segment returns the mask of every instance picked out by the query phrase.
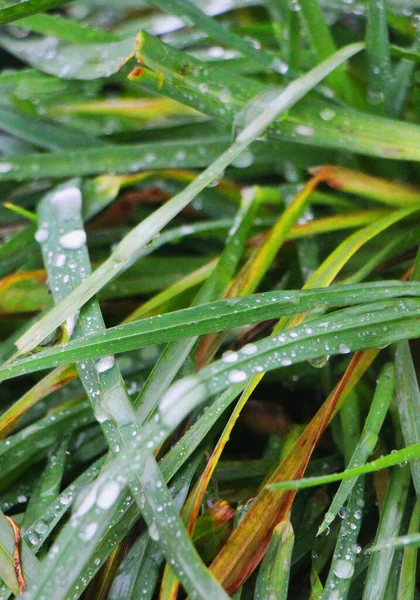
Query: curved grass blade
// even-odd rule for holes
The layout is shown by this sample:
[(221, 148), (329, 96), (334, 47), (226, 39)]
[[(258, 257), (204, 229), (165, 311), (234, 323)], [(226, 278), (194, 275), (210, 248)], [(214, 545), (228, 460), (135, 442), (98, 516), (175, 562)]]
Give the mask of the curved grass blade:
[(384, 457), (371, 461), (360, 467), (355, 467), (350, 470), (335, 474), (308, 478), (297, 480), (282, 481), (268, 485), (272, 491), (277, 491), (289, 489), (302, 489), (334, 482), (351, 479), (395, 465), (403, 466), (408, 461), (416, 460), (420, 455), (420, 444), (415, 444), (394, 452)]
[[(227, 329), (285, 315), (300, 313), (320, 307), (347, 306), (357, 302), (362, 302), (360, 309), (355, 308), (349, 309), (356, 319), (358, 313), (367, 312), (368, 302), (385, 298), (414, 296), (412, 310), (407, 312), (407, 322), (410, 316), (415, 324), (415, 310), (420, 287), (420, 283), (382, 283), (356, 286), (335, 286), (327, 289), (287, 292), (270, 292), (242, 298), (224, 300), (130, 323), (112, 328), (103, 333), (92, 333), (79, 340), (74, 340), (46, 350), (11, 364), (6, 364), (0, 368), (0, 379), (9, 379), (14, 376), (84, 359), (95, 358), (108, 354), (111, 350), (115, 353), (178, 339), (181, 334), (186, 337)], [(307, 332), (303, 326), (298, 331), (310, 342), (315, 337), (313, 331)], [(334, 338), (336, 333), (322, 329), (323, 318), (317, 320), (325, 337)], [(389, 316), (392, 320), (392, 300), (382, 300), (384, 308), (390, 306)], [(382, 343), (390, 336), (388, 331), (382, 331)], [(345, 321), (347, 313), (342, 311), (338, 316)], [(334, 315), (325, 318), (325, 322), (334, 322)], [(282, 339), (272, 344), (282, 346)], [(375, 337), (381, 333), (379, 327), (375, 331)], [(375, 305), (369, 305), (369, 309), (375, 312)], [(320, 341), (319, 351), (325, 350)], [(360, 346), (360, 337), (356, 346)], [(269, 344), (269, 338), (264, 342)], [(395, 312), (395, 319), (399, 318)]]
[[(394, 391), (394, 370), (392, 365), (388, 364), (383, 368), (379, 377), (377, 387), (375, 393), (362, 433), (355, 449), (348, 463), (347, 470), (350, 470), (365, 463), (367, 459), (374, 450), (378, 440), (378, 436), (389, 407)], [(356, 483), (356, 479), (344, 481), (341, 483), (318, 531), (318, 535), (322, 533), (337, 515), (347, 498)]]

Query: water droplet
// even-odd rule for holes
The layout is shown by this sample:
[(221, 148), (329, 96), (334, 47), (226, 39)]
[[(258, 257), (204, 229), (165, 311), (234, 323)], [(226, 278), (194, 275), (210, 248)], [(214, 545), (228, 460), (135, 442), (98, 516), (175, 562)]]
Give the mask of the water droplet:
[(35, 239), (39, 244), (43, 243), (48, 240), (49, 235), (47, 229), (41, 228), (42, 229), (38, 229), (35, 234)]
[(222, 361), (226, 363), (233, 363), (237, 361), (238, 359), (238, 353), (233, 351), (226, 351), (222, 356)]
[(37, 521), (34, 528), (37, 533), (41, 535), (44, 535), (48, 530), (48, 525), (45, 521), (41, 520)]
[(52, 195), (51, 199), (57, 218), (61, 221), (69, 221), (80, 213), (82, 202), (82, 196), (80, 190), (75, 186), (70, 186), (57, 191)]
[(79, 313), (79, 311), (78, 311), (66, 319), (66, 323), (67, 335), (69, 339), (70, 339), (73, 333), (77, 320)]
[(257, 347), (255, 344), (250, 343), (241, 348), (241, 352), (246, 355), (252, 355), (256, 353), (258, 348)]
[(232, 166), (236, 167), (237, 168), (246, 168), (250, 167), (253, 163), (254, 161), (254, 157), (253, 153), (249, 150), (245, 150), (238, 156), (232, 161)]
[(325, 108), (320, 112), (320, 116), (322, 120), (326, 121), (330, 121), (334, 119), (336, 115), (336, 113), (333, 109), (329, 108)]
[(66, 262), (66, 258), (65, 254), (59, 254), (55, 256), (53, 261), (53, 265), (58, 268), (62, 268), (65, 264)]
[(89, 511), (91, 507), (95, 504), (96, 496), (96, 488), (92, 485), (91, 488), (84, 496), (81, 502), (78, 506), (74, 514), (75, 517), (79, 517), (83, 515)]
[(155, 522), (153, 522), (151, 526), (150, 526), (148, 530), (150, 535), (151, 539), (155, 541), (159, 541), (160, 536), (158, 528)]
[(232, 383), (239, 383), (244, 381), (247, 379), (247, 375), (244, 371), (235, 369), (231, 371), (230, 371), (228, 375), (228, 380)]
[(201, 383), (198, 377), (190, 376), (179, 380), (170, 387), (164, 395), (159, 404), (159, 411), (163, 425), (171, 429), (177, 426), (190, 411), (194, 407), (207, 397), (207, 391), (205, 385)]
[(328, 355), (326, 356), (308, 360), (308, 362), (312, 367), (317, 368), (323, 368), (328, 362), (330, 357)]
[(121, 488), (118, 482), (113, 481), (109, 481), (102, 486), (98, 493), (96, 503), (99, 508), (106, 510), (112, 506), (118, 498)]
[(338, 560), (334, 568), (334, 573), (338, 578), (343, 579), (347, 579), (351, 578), (354, 572), (354, 567), (352, 563), (348, 561), (344, 560)]
[(298, 125), (295, 129), (295, 133), (302, 136), (309, 137), (313, 136), (314, 132), (313, 128), (307, 125)]
[(339, 343), (338, 349), (339, 353), (343, 354), (347, 354), (351, 352), (351, 350), (349, 346), (347, 344), (341, 343), (340, 345)]
[(115, 360), (113, 356), (105, 356), (101, 358), (96, 362), (96, 368), (99, 374), (107, 371), (113, 367), (115, 363)]
[(64, 491), (61, 495), (59, 499), (60, 503), (64, 506), (66, 506), (69, 504), (70, 504), (74, 497), (73, 492), (69, 491)]
[(63, 248), (70, 249), (79, 249), (85, 244), (86, 240), (86, 234), (84, 230), (74, 230), (65, 234), (60, 237), (60, 244)]
[(28, 541), (33, 545), (35, 545), (39, 543), (40, 539), (38, 535), (35, 531), (30, 531), (27, 537)]
[(6, 162), (2, 162), (1, 164), (0, 162), (0, 173), (6, 173), (11, 171), (13, 167), (14, 166), (10, 163)]
[(80, 536), (80, 538), (86, 541), (92, 539), (96, 532), (98, 528), (98, 524), (94, 522), (88, 524), (85, 529), (81, 531)]

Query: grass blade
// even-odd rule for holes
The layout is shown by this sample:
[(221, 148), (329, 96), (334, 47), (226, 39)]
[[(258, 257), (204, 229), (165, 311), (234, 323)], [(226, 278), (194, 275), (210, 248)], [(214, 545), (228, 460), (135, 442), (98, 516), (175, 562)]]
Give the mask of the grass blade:
[(0, 7), (0, 23), (9, 23), (17, 20), (29, 15), (41, 12), (67, 4), (70, 0), (24, 0), (20, 2), (11, 2), (8, 0), (2, 0)]
[[(124, 350), (138, 348), (175, 339), (181, 335), (188, 337), (257, 322), (282, 315), (301, 313), (318, 307), (345, 306), (361, 300), (360, 296), (354, 296), (354, 291), (362, 289), (356, 287), (341, 291), (338, 286), (329, 290), (324, 289), (289, 293), (273, 292), (237, 299), (224, 300), (209, 304), (135, 322), (109, 329), (104, 335), (92, 333), (80, 340), (74, 340), (4, 366), (0, 368), (0, 377), (7, 379), (14, 376), (79, 360), (104, 356), (112, 349), (116, 353)], [(406, 297), (405, 304), (382, 300), (381, 310), (389, 307), (385, 317), (392, 321), (398, 319), (398, 312), (392, 313), (393, 306), (411, 307), (410, 317), (415, 325), (416, 298), (420, 285), (416, 283), (404, 284), (394, 283), (395, 287), (390, 285), (364, 286), (365, 300), (369, 300), (369, 294), (378, 298)], [(379, 337), (370, 343), (391, 343), (395, 331), (382, 331), (374, 325), (371, 334)], [(354, 323), (349, 324), (349, 335), (352, 327), (357, 327), (356, 321), (358, 312), (366, 312), (366, 307), (363, 303), (359, 309), (355, 307), (338, 314), (339, 322), (345, 322), (347, 314), (354, 315)], [(337, 345), (337, 335), (322, 329), (324, 320), (320, 319), (317, 325), (325, 338), (335, 339), (335, 350), (339, 354), (338, 345), (347, 343), (343, 332)], [(305, 351), (310, 352), (309, 344), (316, 337), (312, 331), (307, 332), (303, 326), (296, 332), (308, 340), (308, 347)], [(376, 305), (369, 305), (373, 322), (379, 321)], [(325, 351), (325, 347), (320, 344), (312, 349), (313, 353)], [(353, 345), (354, 350), (364, 344), (359, 337)], [(279, 338), (273, 345), (282, 346), (283, 340)], [(291, 341), (291, 353), (298, 343)], [(220, 311), (218, 318), (213, 315), (215, 309)], [(333, 314), (326, 319), (334, 323)], [(410, 304), (409, 296), (414, 296)], [(365, 344), (368, 344), (367, 333)], [(335, 351), (332, 345), (331, 352)]]
[[(381, 372), (370, 410), (365, 422), (364, 428), (356, 447), (348, 463), (347, 470), (350, 470), (365, 463), (377, 444), (379, 432), (388, 411), (394, 389), (394, 371), (392, 365), (386, 365)], [(326, 528), (334, 519), (343, 505), (356, 483), (356, 479), (351, 479), (341, 483), (318, 531), (318, 535), (323, 532)]]

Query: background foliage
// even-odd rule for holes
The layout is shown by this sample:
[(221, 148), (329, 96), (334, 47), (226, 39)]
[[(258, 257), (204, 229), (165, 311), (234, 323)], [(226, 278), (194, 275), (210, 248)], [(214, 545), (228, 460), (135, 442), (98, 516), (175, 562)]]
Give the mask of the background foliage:
[(417, 551), (420, 541), (420, 394), (416, 372), (420, 326), (420, 261), (418, 257), (420, 132), (418, 103), (419, 9), (416, 0), (333, 0), (118, 0), (0, 0), (0, 176), (3, 202), (0, 212), (0, 378), (2, 385), (0, 424), (0, 598), (50, 599), (217, 599), (406, 600), (418, 598)]

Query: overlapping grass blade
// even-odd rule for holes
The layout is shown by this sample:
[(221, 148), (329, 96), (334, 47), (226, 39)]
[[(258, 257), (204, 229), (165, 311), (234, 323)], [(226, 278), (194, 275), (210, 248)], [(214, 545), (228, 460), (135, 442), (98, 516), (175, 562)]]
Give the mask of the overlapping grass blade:
[[(412, 297), (412, 311), (407, 313), (407, 320), (410, 313), (415, 324), (415, 316), (416, 298), (419, 293), (420, 283), (387, 284), (355, 286), (337, 286), (327, 290), (322, 289), (307, 291), (279, 292), (269, 292), (239, 299), (230, 299), (178, 311), (157, 317), (152, 317), (112, 328), (101, 334), (92, 333), (79, 340), (71, 341), (3, 366), (0, 370), (0, 377), (6, 379), (21, 374), (89, 358), (104, 356), (112, 349), (115, 353), (173, 340), (180, 336), (187, 337), (226, 329), (286, 315), (300, 313), (320, 307), (344, 306), (362, 302), (360, 313), (370, 310), (376, 312), (374, 304), (368, 304), (369, 300), (383, 298), (383, 308), (389, 307), (388, 319), (392, 320), (392, 307), (399, 304), (385, 299), (395, 297)], [(345, 322), (347, 314), (358, 314), (358, 309), (354, 308), (336, 315)], [(389, 331), (380, 332), (379, 326), (374, 335), (382, 335), (382, 343), (386, 343), (387, 335), (391, 339)], [(325, 336), (333, 338), (338, 334), (322, 328), (323, 319), (320, 319), (320, 326)], [(312, 332), (307, 333), (302, 326), (305, 336), (309, 341), (316, 337)], [(325, 322), (334, 323), (334, 315), (325, 318)], [(407, 312), (410, 305), (407, 298)], [(360, 347), (360, 337), (356, 345)], [(279, 347), (283, 341), (278, 340)], [(394, 319), (398, 319), (396, 311)]]
[[(359, 466), (365, 462), (376, 446), (380, 429), (386, 416), (392, 397), (394, 389), (394, 371), (392, 365), (387, 365), (382, 370), (368, 416), (367, 417), (361, 434), (354, 451), (348, 463), (347, 470)], [(347, 480), (341, 483), (318, 531), (318, 535), (323, 532), (336, 516), (343, 505), (347, 497), (356, 483), (356, 480)]]
[[(144, 467), (130, 487), (152, 532), (153, 527), (166, 539), (165, 555), (175, 566), (176, 571), (187, 590), (194, 594), (208, 594), (221, 599), (226, 597), (222, 589), (203, 564), (185, 531), (174, 504), (151, 451), (149, 442), (141, 444)], [(43, 198), (39, 208), (39, 224), (48, 232), (41, 241), (45, 264), (52, 281), (54, 298), (59, 301), (89, 273), (90, 266), (82, 228), (80, 191), (75, 185), (65, 184)], [(97, 362), (87, 361), (77, 363), (78, 374), (84, 386), (97, 419), (101, 424), (112, 454), (118, 454), (121, 444), (127, 447), (137, 435), (137, 419), (113, 356), (108, 356)], [(50, 589), (56, 589), (56, 577), (61, 578), (62, 564), (71, 561), (73, 575), (60, 590), (60, 597), (65, 598), (89, 557), (69, 551), (69, 546), (75, 542), (71, 526), (62, 534), (67, 540), (60, 553), (50, 555), (40, 576), (29, 592), (29, 597), (36, 598), (42, 597)], [(79, 315), (75, 315), (72, 322), (67, 322), (68, 335), (93, 332), (104, 330), (101, 314), (96, 298), (92, 298)], [(116, 502), (124, 487), (132, 478), (109, 481), (103, 502), (98, 501), (97, 509), (104, 514)], [(84, 541), (89, 548), (98, 541), (97, 534), (107, 531), (102, 521), (102, 528), (90, 514), (89, 520), (80, 526), (79, 542)], [(166, 432), (154, 422), (153, 445), (159, 443)], [(82, 503), (74, 517), (77, 521), (86, 512)], [(65, 256), (65, 261), (56, 261), (59, 253)], [(170, 417), (165, 427), (170, 428), (171, 422)], [(84, 502), (91, 506), (88, 495)]]
[(109, 259), (72, 293), (17, 342), (19, 353), (30, 351), (76, 310), (84, 304), (112, 278), (122, 271), (125, 266), (134, 260), (138, 251), (153, 239), (156, 234), (206, 187), (238, 156), (257, 138), (261, 135), (271, 122), (293, 105), (310, 91), (314, 86), (339, 65), (362, 49), (361, 45), (356, 44), (341, 50), (308, 73), (294, 82), (250, 122), (237, 137), (234, 143), (211, 165), (180, 193), (131, 231), (119, 244)]
[(41, 12), (67, 4), (70, 0), (24, 0), (20, 2), (10, 2), (10, 0), (2, 0), (0, 7), (0, 23), (8, 23), (22, 18), (29, 15)]

